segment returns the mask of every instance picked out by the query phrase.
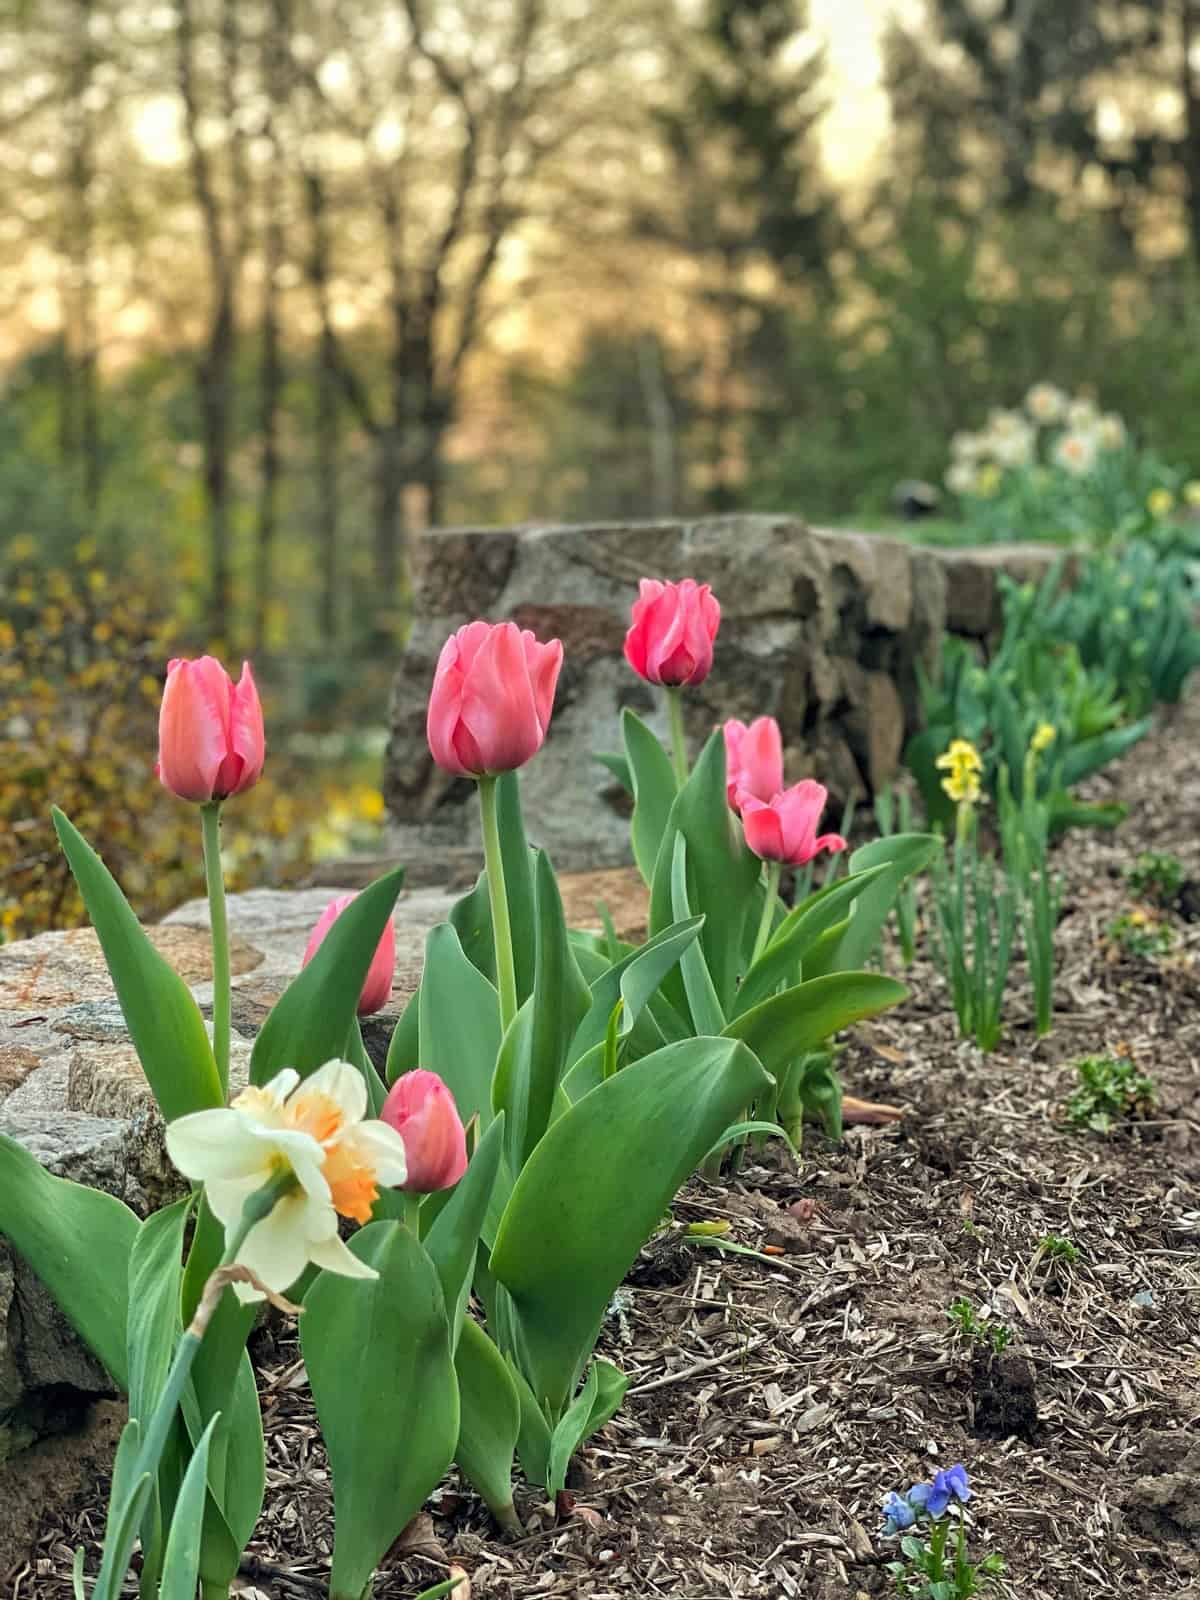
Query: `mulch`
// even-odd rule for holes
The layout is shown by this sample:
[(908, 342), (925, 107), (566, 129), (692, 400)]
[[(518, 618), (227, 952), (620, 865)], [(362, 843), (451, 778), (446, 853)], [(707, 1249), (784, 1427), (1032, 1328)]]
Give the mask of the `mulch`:
[[(600, 1348), (633, 1378), (624, 1409), (582, 1452), (576, 1483), (557, 1510), (526, 1489), (517, 1498), (529, 1535), (506, 1542), (453, 1471), (383, 1564), (375, 1600), (410, 1598), (458, 1565), (469, 1574), (473, 1596), (507, 1600), (536, 1596), (853, 1599), (890, 1593), (878, 1512), (884, 1494), (960, 1460), (972, 1474), (971, 1547), (1005, 1554), (1007, 1600), (1200, 1599), (1200, 928), (1173, 914), (1176, 950), (1157, 961), (1126, 959), (1111, 948), (1105, 929), (1132, 901), (1123, 871), (1138, 849), (1171, 850), (1200, 881), (1199, 698), (1170, 713), (1120, 765), (1089, 784), (1090, 797), (1125, 799), (1132, 813), (1115, 833), (1074, 833), (1055, 852), (1065, 883), (1054, 1033), (1035, 1040), (1021, 966), (1014, 968), (1004, 1043), (986, 1058), (959, 1039), (944, 984), (923, 959), (908, 970), (909, 1002), (854, 1033), (841, 1058), (844, 1081), (856, 1095), (905, 1107), (900, 1124), (851, 1128), (837, 1145), (810, 1131), (800, 1165), (769, 1148), (723, 1185), (692, 1181), (674, 1206), (675, 1223), (647, 1246), (609, 1312)], [(275, 1325), (255, 1340), (268, 1446), (268, 1504), (243, 1579), (248, 1599), (305, 1600), (324, 1594), (332, 1537), (330, 1481), (292, 1329)], [(1154, 1108), (1106, 1137), (1072, 1129), (1064, 1115), (1081, 1055), (1127, 1053), (1158, 1085)], [(105, 1485), (68, 1519), (40, 1529), (35, 1562), (4, 1588), (13, 1600), (70, 1600), (69, 1552), (82, 1539), (93, 1568)], [(999, 1358), (956, 1332), (947, 1308), (962, 1298), (1013, 1338)], [(725, 1221), (741, 1255), (685, 1236), (683, 1224)], [(1079, 1260), (1054, 1260), (1040, 1244), (1049, 1234), (1070, 1238)]]

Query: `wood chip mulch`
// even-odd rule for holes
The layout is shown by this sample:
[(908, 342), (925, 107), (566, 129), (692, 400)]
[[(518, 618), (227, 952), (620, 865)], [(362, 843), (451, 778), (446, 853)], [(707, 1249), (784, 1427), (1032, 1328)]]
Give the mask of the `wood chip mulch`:
[[(987, 1058), (959, 1040), (944, 985), (923, 959), (909, 970), (906, 1006), (856, 1031), (842, 1058), (844, 1080), (854, 1094), (907, 1108), (899, 1125), (850, 1128), (839, 1145), (810, 1133), (799, 1169), (776, 1150), (763, 1151), (726, 1185), (691, 1182), (674, 1207), (677, 1225), (648, 1245), (610, 1310), (600, 1349), (632, 1375), (631, 1394), (619, 1415), (583, 1452), (578, 1479), (558, 1514), (526, 1489), (517, 1498), (529, 1536), (507, 1543), (453, 1472), (386, 1559), (375, 1600), (402, 1600), (461, 1566), (478, 1600), (534, 1597), (851, 1600), (890, 1593), (878, 1531), (881, 1497), (958, 1460), (970, 1470), (972, 1548), (1004, 1552), (1006, 1600), (1200, 1599), (1200, 926), (1172, 913), (1176, 950), (1155, 962), (1115, 957), (1104, 933), (1132, 901), (1123, 870), (1139, 849), (1173, 851), (1200, 882), (1200, 699), (1193, 698), (1090, 789), (1090, 797), (1125, 799), (1131, 816), (1115, 833), (1074, 833), (1055, 852), (1065, 883), (1054, 1033), (1036, 1042), (1017, 965), (1003, 1046)], [(273, 1328), (255, 1344), (268, 1442), (269, 1499), (240, 1591), (250, 1600), (306, 1600), (325, 1594), (333, 1528), (329, 1477), (292, 1329)], [(1080, 1056), (1125, 1052), (1159, 1087), (1153, 1111), (1107, 1137), (1072, 1130), (1063, 1113)], [(7, 1592), (15, 1600), (70, 1600), (69, 1551), (80, 1539), (95, 1550), (106, 1484), (67, 1523), (40, 1529), (35, 1561)], [(956, 1334), (946, 1309), (961, 1298), (1014, 1337), (998, 1360)], [(726, 1221), (740, 1255), (685, 1237), (681, 1224)], [(1053, 1260), (1040, 1243), (1050, 1234), (1073, 1241), (1078, 1261)]]

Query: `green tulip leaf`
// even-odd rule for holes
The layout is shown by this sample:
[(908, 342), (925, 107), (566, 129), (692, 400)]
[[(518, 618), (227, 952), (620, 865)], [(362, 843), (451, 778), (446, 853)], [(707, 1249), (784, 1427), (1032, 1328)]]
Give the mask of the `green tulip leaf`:
[(869, 960), (878, 946), (882, 931), (902, 886), (908, 878), (925, 869), (943, 847), (941, 839), (935, 834), (912, 833), (895, 835), (875, 840), (854, 852), (848, 863), (852, 874), (883, 865), (886, 870), (873, 879), (855, 900), (848, 924), (835, 948), (825, 948), (821, 962), (811, 956), (805, 967), (806, 974), (812, 978), (859, 969)]
[(666, 975), (675, 967), (683, 953), (696, 938), (703, 925), (703, 918), (697, 917), (674, 923), (640, 947), (631, 950), (591, 980), (591, 1001), (589, 1009), (579, 1026), (567, 1052), (567, 1061), (573, 1063), (604, 1038), (612, 1012), (618, 1001), (623, 1002), (621, 1037), (628, 1035), (659, 988)]
[(571, 1040), (591, 1004), (591, 994), (576, 963), (567, 934), (559, 891), (550, 861), (543, 852), (536, 852), (536, 887), (537, 915), (534, 986), (502, 1044), (492, 1087), (493, 1108), (506, 1112), (506, 1141), (509, 1163), (514, 1173), (520, 1170), (550, 1123)]
[(777, 1081), (792, 1060), (818, 1047), (842, 1029), (902, 1002), (908, 995), (906, 987), (890, 978), (869, 972), (839, 972), (802, 983), (762, 1003), (728, 1023), (724, 1036), (743, 1040)]
[[(501, 773), (496, 780), (496, 808), (514, 949), (514, 964), (518, 1001), (523, 1002), (532, 991), (534, 972), (534, 950), (536, 915), (533, 856), (527, 842), (520, 802), (518, 773)], [(449, 919), (459, 935), (465, 955), (493, 985), (497, 984), (488, 876), (483, 871), (472, 890), (454, 905)]]
[(446, 1307), (437, 1271), (411, 1230), (395, 1222), (379, 1221), (362, 1228), (350, 1241), (350, 1250), (379, 1273), (373, 1281), (354, 1280), (323, 1271), (307, 1293), (301, 1324), (302, 1349), (332, 1469), (336, 1529), (329, 1600), (360, 1600), (378, 1562), (424, 1502), (453, 1459), (459, 1434), (459, 1395), (451, 1351)]
[(460, 1431), (455, 1452), (456, 1463), (490, 1509), (500, 1526), (510, 1532), (522, 1532), (513, 1503), (512, 1480), (513, 1459), (520, 1430), (521, 1411), (516, 1386), (509, 1366), (485, 1331), (470, 1316), (464, 1320), (454, 1361), (461, 1401)]
[(127, 1335), (129, 1414), (146, 1427), (159, 1401), (182, 1329), (180, 1309), (184, 1232), (194, 1199), (190, 1196), (151, 1216), (139, 1226), (131, 1249), (128, 1268), (129, 1292)]
[(19, 1142), (0, 1134), (0, 1233), (11, 1243), (50, 1292), (67, 1319), (124, 1392), (129, 1384), (127, 1345), (129, 1263), (140, 1224), (132, 1211), (113, 1196), (51, 1175)]
[(629, 1385), (629, 1378), (612, 1364), (596, 1358), (591, 1364), (584, 1384), (554, 1429), (551, 1438), (545, 1487), (548, 1493), (556, 1494), (564, 1488), (570, 1459), (581, 1444), (608, 1421), (619, 1409)]
[[(706, 963), (702, 946), (694, 941), (683, 952), (680, 961), (680, 969), (692, 1017), (698, 1034), (712, 1036), (721, 1034), (726, 1019)], [(680, 832), (674, 835), (671, 887), (672, 911), (677, 921), (685, 921), (690, 915), (687, 881), (687, 846), (685, 836)]]
[(223, 1104), (225, 1099), (213, 1052), (200, 1010), (188, 986), (153, 945), (106, 866), (61, 811), (52, 808), (54, 826), (80, 890), (98, 938), (138, 1057), (165, 1120)]
[[(710, 977), (723, 1012), (731, 1008), (741, 972), (743, 929), (760, 875), (761, 863), (746, 846), (727, 800), (723, 734), (718, 730), (708, 740), (691, 774), (674, 801), (655, 864), (651, 893), (650, 934), (658, 934), (676, 920), (673, 897), (674, 837), (682, 833), (687, 845), (688, 904), (694, 913), (706, 915), (700, 941)], [(682, 1012), (686, 1009), (682, 979), (671, 977), (662, 987), (669, 1002)]]
[(622, 732), (634, 806), (631, 828), (631, 843), (635, 861), (647, 887), (652, 884), (658, 854), (679, 786), (670, 759), (656, 735), (630, 708), (622, 712)]
[(167, 1541), (157, 1600), (194, 1600), (199, 1576), (201, 1552), (201, 1535), (204, 1515), (209, 1453), (213, 1431), (219, 1419), (214, 1415), (199, 1439), (185, 1473), (176, 1502)]
[(462, 1330), (478, 1246), (495, 1186), (503, 1149), (504, 1118), (502, 1112), (484, 1134), (470, 1159), (467, 1169), (430, 1225), (422, 1242), (427, 1254), (437, 1270), (446, 1306), (452, 1317), (451, 1349), (456, 1350)]
[(507, 1289), (520, 1331), (520, 1360), (530, 1386), (551, 1422), (562, 1414), (593, 1345), (606, 1306), (646, 1240), (653, 1234), (678, 1188), (737, 1114), (771, 1087), (756, 1057), (732, 1040), (700, 1039), (668, 1046), (628, 1066), (583, 1097), (551, 1125), (517, 1179), (500, 1224), (489, 1266), (496, 1280)]
[(404, 1070), (417, 1066), (436, 1073), (449, 1087), (464, 1125), (477, 1115), (485, 1132), (492, 1121), (492, 1083), (501, 1041), (498, 994), (490, 981), (467, 959), (454, 926), (443, 923), (429, 932), (420, 993), (418, 1059), (406, 1063)]
[(871, 882), (889, 869), (882, 863), (825, 887), (808, 897), (791, 911), (779, 925), (763, 953), (750, 969), (739, 988), (732, 1015), (740, 1015), (773, 993), (781, 984), (790, 980), (798, 966), (802, 973), (808, 951), (819, 937), (845, 917), (846, 909)]
[(270, 1012), (254, 1042), (250, 1070), (251, 1083), (262, 1085), (287, 1066), (306, 1076), (332, 1059), (343, 1057), (365, 979), (403, 883), (403, 868), (396, 868), (365, 888), (334, 921), (309, 964), (294, 978)]

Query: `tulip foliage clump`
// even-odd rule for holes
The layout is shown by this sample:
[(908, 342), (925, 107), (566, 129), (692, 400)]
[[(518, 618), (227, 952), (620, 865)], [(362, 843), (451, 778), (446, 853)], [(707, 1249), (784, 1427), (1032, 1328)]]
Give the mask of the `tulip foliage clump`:
[(115, 1600), (139, 1543), (143, 1600), (226, 1596), (263, 1504), (263, 1429), (245, 1340), (263, 1298), (299, 1315), (302, 1349), (332, 1470), (336, 1525), (329, 1595), (363, 1600), (377, 1563), (453, 1461), (508, 1532), (520, 1532), (513, 1471), (551, 1495), (564, 1487), (570, 1457), (620, 1407), (628, 1379), (594, 1350), (611, 1297), (688, 1176), (754, 1137), (796, 1136), (805, 1113), (841, 1127), (832, 1042), (839, 1030), (902, 999), (902, 986), (864, 968), (900, 888), (938, 849), (932, 836), (899, 833), (850, 855), (848, 875), (789, 908), (779, 899), (782, 873), (846, 842), (819, 830), (826, 792), (808, 779), (785, 787), (779, 728), (768, 718), (716, 732), (690, 763), (680, 697), (710, 671), (721, 612), (706, 585), (644, 581), (626, 644), (629, 664), (667, 696), (671, 750), (628, 711), (616, 765), (633, 791), (632, 848), (651, 897), (648, 939), (637, 946), (568, 929), (552, 864), (524, 833), (517, 770), (538, 755), (549, 726), (563, 649), (508, 624), (470, 623), (446, 642), (431, 689), (427, 735), (435, 762), (479, 786), (484, 868), (475, 887), (428, 937), (422, 983), (395, 1028), (382, 1075), (364, 1051), (359, 1018), (387, 1004), (395, 964), (391, 916), (401, 872), (331, 905), (314, 930), (301, 967), (254, 1039), (247, 1084), (230, 1088), (230, 968), (220, 848), (223, 807), (257, 780), (265, 757), (263, 719), (248, 667), (236, 686), (215, 660), (171, 663), (161, 713), (158, 776), (171, 793), (199, 807), (213, 933), (214, 1017), (210, 1034), (187, 987), (149, 942), (101, 860), (61, 813), (54, 823), (95, 925), (132, 1038), (167, 1125), (167, 1148), (193, 1192), (143, 1222), (116, 1199), (48, 1175), (17, 1143), (0, 1138), (0, 1225), (129, 1397), (99, 1574), (76, 1571), (76, 1595)]

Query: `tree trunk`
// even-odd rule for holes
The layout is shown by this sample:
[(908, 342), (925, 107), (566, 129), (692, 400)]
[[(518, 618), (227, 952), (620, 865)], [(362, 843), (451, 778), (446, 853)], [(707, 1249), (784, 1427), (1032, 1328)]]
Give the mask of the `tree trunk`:
[(335, 642), (339, 633), (337, 548), (339, 532), (338, 487), (339, 457), (339, 412), (337, 392), (336, 353), (332, 346), (332, 331), (325, 327), (322, 332), (317, 380), (317, 430), (316, 453), (318, 529), (321, 571), (320, 622), (326, 644)]
[(284, 258), (284, 238), (280, 197), (284, 180), (284, 160), (274, 117), (285, 92), (280, 52), (287, 45), (276, 29), (267, 35), (265, 67), (267, 106), (262, 130), (272, 149), (272, 161), (263, 187), (264, 207), (262, 335), (259, 382), (260, 472), (256, 522), (254, 630), (255, 649), (262, 651), (267, 640), (269, 603), (274, 583), (274, 548), (277, 528), (280, 469), (279, 424), (280, 397), (284, 379), (280, 337), (278, 281)]

